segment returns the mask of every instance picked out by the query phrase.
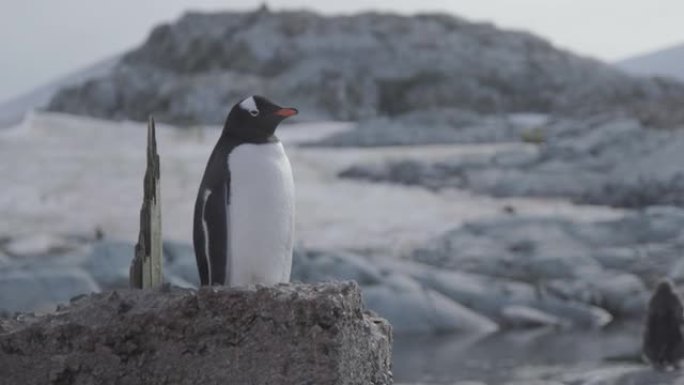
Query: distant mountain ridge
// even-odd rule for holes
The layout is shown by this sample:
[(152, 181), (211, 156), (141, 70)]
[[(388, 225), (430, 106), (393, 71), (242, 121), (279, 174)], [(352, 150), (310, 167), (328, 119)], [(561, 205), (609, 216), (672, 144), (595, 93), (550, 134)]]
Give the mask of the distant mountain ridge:
[(33, 110), (46, 107), (57, 92), (65, 88), (77, 86), (91, 79), (101, 77), (108, 73), (115, 65), (119, 61), (119, 57), (112, 57), (90, 65), (68, 74), (19, 96), (0, 103), (0, 129), (15, 125), (21, 122), (27, 113)]
[(61, 91), (52, 100), (47, 109), (106, 118), (144, 120), (150, 112), (163, 121), (179, 124), (214, 124), (222, 122), (229, 107), (246, 94), (261, 93), (299, 107), (307, 118), (355, 120), (376, 116), (395, 116), (409, 111), (455, 107), (480, 113), (533, 112), (579, 115), (609, 112), (636, 116), (648, 124), (667, 126), (684, 122), (684, 114), (678, 107), (684, 104), (684, 85), (663, 80), (632, 77), (603, 63), (554, 48), (549, 42), (527, 33), (503, 31), (489, 24), (475, 23), (443, 14), (426, 14), (413, 16), (373, 13), (328, 17), (309, 12), (270, 12), (263, 8), (255, 12), (189, 13), (176, 22), (156, 27), (142, 46), (127, 53), (109, 75)]
[(684, 43), (665, 49), (655, 51), (640, 55), (617, 62), (616, 65), (628, 72), (639, 75), (662, 76), (666, 76), (679, 79), (684, 81)]

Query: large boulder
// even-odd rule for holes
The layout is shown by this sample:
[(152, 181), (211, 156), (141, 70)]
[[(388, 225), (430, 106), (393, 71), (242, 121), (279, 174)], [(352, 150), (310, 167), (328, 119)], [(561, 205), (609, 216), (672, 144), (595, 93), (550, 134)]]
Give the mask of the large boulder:
[(28, 317), (0, 321), (0, 371), (3, 383), (31, 385), (49, 383), (90, 384), (212, 384), (227, 383), (250, 384), (391, 384), (390, 359), (391, 336), (389, 323), (366, 314), (358, 287), (353, 282), (317, 285), (285, 285), (231, 289), (222, 288), (147, 290), (123, 290), (92, 295), (78, 300), (55, 313), (36, 318)]

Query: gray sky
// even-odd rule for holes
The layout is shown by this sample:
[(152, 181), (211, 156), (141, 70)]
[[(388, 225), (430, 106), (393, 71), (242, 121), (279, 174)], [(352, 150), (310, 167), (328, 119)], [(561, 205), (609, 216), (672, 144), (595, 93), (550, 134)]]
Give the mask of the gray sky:
[[(10, 98), (86, 65), (128, 49), (142, 42), (152, 26), (160, 22), (173, 20), (186, 10), (252, 9), (256, 7), (260, 1), (224, 0), (0, 0), (0, 101)], [(293, 8), (307, 8), (326, 13), (348, 13), (370, 9), (409, 13), (421, 11), (443, 11), (480, 21), (491, 21), (501, 27), (527, 30), (547, 38), (557, 45), (587, 55), (610, 61), (684, 42), (684, 28), (681, 21), (684, 10), (684, 0), (415, 0), (380, 0), (376, 1), (356, 0), (333, 1), (291, 0), (268, 0), (268, 4), (272, 9)]]

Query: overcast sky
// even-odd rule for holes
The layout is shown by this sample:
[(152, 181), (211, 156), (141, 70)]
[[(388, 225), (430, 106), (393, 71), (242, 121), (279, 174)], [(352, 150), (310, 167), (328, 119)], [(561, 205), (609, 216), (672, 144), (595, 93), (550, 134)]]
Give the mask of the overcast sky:
[[(126, 50), (142, 42), (152, 27), (160, 22), (173, 20), (186, 10), (250, 9), (257, 7), (258, 1), (226, 0), (0, 0), (0, 101), (10, 98), (86, 65)], [(354, 0), (335, 1), (289, 0), (268, 0), (271, 9), (294, 8), (309, 8), (325, 13), (348, 13), (370, 9), (410, 13), (425, 11), (440, 11), (452, 13), (477, 21), (490, 21), (501, 27), (528, 30), (549, 39), (558, 46), (601, 59), (611, 61), (684, 42), (684, 25), (681, 20), (684, 13), (684, 0), (380, 0), (376, 1)]]

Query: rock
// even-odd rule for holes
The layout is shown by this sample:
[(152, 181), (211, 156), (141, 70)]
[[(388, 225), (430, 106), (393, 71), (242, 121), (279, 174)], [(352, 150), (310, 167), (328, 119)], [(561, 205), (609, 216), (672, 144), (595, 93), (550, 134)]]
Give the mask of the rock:
[(672, 268), (669, 275), (668, 276), (673, 282), (677, 284), (681, 284), (684, 283), (684, 259), (682, 259), (676, 263)]
[(413, 251), (412, 259), (433, 265), (457, 269), (477, 274), (507, 278), (530, 283), (535, 285), (542, 281), (557, 278), (578, 278), (590, 272), (600, 270), (600, 265), (590, 257), (587, 245), (576, 238), (572, 232), (572, 223), (566, 220), (552, 218), (515, 216), (469, 223), (438, 238)]
[[(580, 116), (603, 112), (632, 116), (650, 125), (671, 127), (684, 121), (680, 107), (684, 99), (684, 86), (674, 81), (632, 77), (606, 64), (557, 49), (548, 42), (527, 33), (500, 30), (490, 24), (476, 23), (445, 15), (431, 14), (408, 16), (379, 13), (367, 13), (350, 16), (322, 16), (308, 12), (258, 12), (188, 13), (175, 23), (157, 26), (143, 45), (126, 53), (110, 74), (60, 91), (50, 100), (49, 110), (108, 118), (144, 120), (151, 112), (162, 121), (180, 124), (219, 124), (225, 117), (225, 107), (256, 90), (266, 90), (275, 100), (284, 99), (310, 113), (310, 118), (348, 120), (379, 116), (395, 116), (405, 112), (458, 108), (485, 114), (528, 112)], [(543, 123), (543, 120), (515, 119), (527, 123)], [(447, 130), (438, 134), (450, 138)], [(477, 138), (476, 129), (469, 134)]]
[(0, 369), (6, 382), (26, 385), (44, 384), (47, 378), (56, 383), (145, 384), (247, 383), (260, 384), (392, 384), (390, 368), (391, 327), (383, 320), (365, 314), (359, 288), (350, 282), (319, 285), (285, 285), (240, 289), (204, 288), (198, 291), (173, 288), (158, 290), (124, 290), (87, 296), (54, 313), (25, 322), (16, 322), (0, 332)]
[(23, 257), (42, 256), (50, 254), (61, 254), (78, 249), (78, 246), (62, 237), (46, 234), (32, 234), (24, 236), (10, 239), (3, 247), (5, 252), (10, 255), (17, 257)]
[[(567, 300), (602, 308), (618, 318), (641, 317), (648, 295), (648, 287), (667, 275), (679, 282), (681, 254), (683, 248), (684, 210), (676, 208), (653, 207), (647, 210), (629, 213), (621, 218), (597, 222), (584, 222), (553, 218), (528, 217), (517, 215), (468, 223), (428, 242), (414, 251), (410, 258), (438, 268), (447, 268), (481, 276), (502, 278), (527, 283), (534, 292), (533, 298), (543, 294), (563, 301)], [(416, 273), (412, 276), (432, 288), (468, 306), (467, 302), (448, 294), (451, 283), (440, 289), (435, 282), (462, 281), (463, 278), (434, 278), (450, 273), (438, 272), (419, 279)], [(492, 317), (500, 306), (490, 306), (490, 311), (476, 310)], [(481, 299), (477, 303), (497, 303)], [(463, 291), (456, 288), (457, 296)], [(507, 298), (495, 294), (494, 298)]]
[(438, 269), (429, 266), (413, 263), (385, 260), (382, 264), (412, 277), (422, 284), (471, 309), (490, 318), (503, 326), (507, 326), (510, 316), (503, 313), (505, 309), (511, 306), (519, 306), (528, 307), (540, 313), (544, 313), (561, 320), (562, 325), (585, 328), (602, 327), (612, 320), (612, 316), (602, 309), (578, 302), (569, 301), (549, 296), (541, 296), (532, 286), (502, 278), (497, 278), (468, 273)]
[(9, 265), (11, 262), (9, 257), (0, 251), (0, 269), (1, 269)]
[[(338, 133), (307, 145), (326, 147), (368, 147), (391, 146), (408, 146), (437, 144), (442, 145), (451, 143), (456, 144), (500, 143), (524, 141), (525, 134), (531, 129), (535, 129), (550, 120), (547, 114), (506, 114), (488, 115), (455, 108), (435, 109), (412, 111), (389, 118), (383, 117), (362, 120), (351, 130)], [(527, 160), (522, 154), (520, 160)]]
[(546, 288), (561, 297), (591, 304), (605, 309), (617, 317), (641, 317), (644, 313), (649, 295), (649, 292), (642, 280), (632, 274), (608, 270), (597, 274), (589, 275), (573, 281), (563, 280), (555, 280), (548, 283)]
[(298, 249), (294, 251), (293, 260), (293, 267), (291, 280), (309, 283), (339, 280), (353, 280), (363, 287), (380, 284), (383, 279), (382, 275), (378, 268), (371, 263), (365, 258), (348, 253), (331, 253), (316, 251), (310, 251)]
[(100, 291), (100, 287), (86, 272), (79, 268), (59, 267), (45, 267), (28, 270), (20, 269), (8, 269), (0, 270), (0, 308), (9, 311), (38, 311), (53, 310), (57, 304), (68, 302), (70, 298), (82, 294), (87, 294)]
[(598, 307), (576, 302), (568, 301), (564, 301), (551, 297), (543, 297), (533, 304), (535, 308), (542, 311), (556, 316), (564, 320), (570, 321), (572, 326), (576, 327), (591, 328), (601, 328), (607, 325), (613, 320), (613, 316), (605, 310)]
[(644, 284), (639, 278), (632, 274), (617, 274), (607, 277), (597, 279), (594, 284), (600, 296), (600, 301), (595, 304), (617, 315), (626, 315), (641, 316), (646, 308), (648, 297), (648, 290)]
[(462, 332), (486, 334), (498, 331), (498, 325), (482, 315), (478, 314), (438, 293), (422, 287), (414, 281), (402, 275), (393, 274), (386, 278), (386, 282), (382, 285), (366, 287), (363, 294), (364, 300), (368, 307), (372, 309), (390, 321), (396, 333), (429, 333)]
[(501, 321), (500, 311), (507, 304), (532, 301), (535, 295), (534, 290), (531, 286), (506, 280), (457, 271), (451, 271), (443, 269), (436, 269), (430, 266), (411, 262), (386, 259), (378, 262), (387, 269), (405, 274), (414, 278), (422, 285), (438, 292), (454, 301), (496, 320)]
[(343, 280), (354, 280), (363, 287), (363, 295), (366, 306), (392, 322), (394, 332), (398, 334), (413, 333), (464, 332), (485, 333), (497, 330), (498, 326), (493, 322), (432, 290), (425, 288), (407, 276), (382, 269), (372, 260), (348, 253), (330, 253), (297, 249), (294, 254), (292, 280), (310, 283)]
[(517, 381), (505, 382), (504, 385), (565, 385), (561, 382), (546, 380), (536, 380), (528, 381), (530, 380), (526, 380), (524, 381)]
[(413, 111), (390, 118), (384, 117), (362, 120), (354, 129), (336, 134), (308, 145), (328, 147), (366, 147), (460, 143), (505, 142), (516, 141), (520, 136), (520, 129), (516, 126), (511, 124), (505, 117), (480, 115), (469, 111), (452, 108)]
[[(98, 283), (105, 289), (120, 289), (129, 287), (129, 268), (133, 258), (134, 246), (125, 242), (105, 240), (95, 243), (90, 253), (86, 258), (82, 266), (91, 273)], [(199, 280), (194, 253), (192, 245), (173, 241), (163, 241), (164, 263), (164, 273), (166, 281), (174, 285), (186, 288), (199, 287)]]
[(194, 287), (200, 287), (200, 281), (193, 247), (189, 244), (178, 242), (164, 241), (163, 248), (165, 259), (164, 264), (165, 274), (170, 277), (176, 277), (179, 281), (175, 281), (181, 283), (177, 286), (187, 287), (188, 284)]
[[(659, 205), (684, 206), (684, 173), (678, 165), (684, 162), (684, 134), (681, 130), (651, 130), (641, 121), (608, 115), (598, 117), (550, 120), (540, 134), (538, 151), (529, 151), (526, 145), (496, 157), (480, 156), (481, 162), (475, 164), (457, 155), (435, 162), (412, 160), (410, 169), (406, 167), (405, 160), (395, 160), (379, 167), (375, 164), (356, 164), (339, 173), (345, 177), (404, 184), (420, 185), (430, 189), (461, 188), (498, 197), (549, 197), (569, 199), (579, 203), (632, 208), (641, 208)], [(510, 132), (502, 137), (491, 136), (482, 138), (481, 142), (520, 141), (530, 142), (530, 138), (515, 128), (504, 129), (499, 126), (499, 131)], [(400, 135), (405, 138), (401, 144), (423, 144), (427, 139), (412, 137), (409, 129), (402, 129), (402, 119), (397, 117), (395, 136)], [(462, 143), (473, 142), (467, 131), (453, 127), (448, 142)], [(351, 144), (361, 136), (353, 131), (339, 134), (335, 138), (325, 139), (323, 143), (338, 143), (342, 137)], [(439, 129), (419, 130), (429, 137)], [(442, 136), (434, 134), (435, 144), (445, 140)], [(419, 125), (412, 125), (413, 130), (418, 130)], [(633, 159), (627, 165), (623, 159)], [(358, 145), (366, 145), (359, 138)]]
[(91, 252), (85, 260), (82, 266), (97, 282), (104, 290), (129, 287), (129, 268), (134, 255), (134, 246), (126, 242), (108, 241), (101, 241), (94, 244)]
[(546, 326), (558, 327), (567, 326), (562, 320), (554, 316), (529, 307), (514, 305), (504, 307), (501, 311), (501, 314), (505, 321), (506, 325), (516, 328), (522, 328)]
[(638, 260), (641, 256), (639, 252), (633, 248), (629, 247), (606, 247), (596, 251), (593, 255), (595, 260), (604, 268), (618, 270), (626, 270)]
[(164, 263), (166, 267), (168, 265), (172, 266), (181, 263), (190, 262), (195, 263), (195, 257), (193, 245), (186, 243), (174, 241), (169, 241), (167, 240), (163, 242)]
[(421, 162), (412, 160), (405, 160), (396, 162), (381, 164), (352, 166), (338, 173), (338, 177), (367, 180), (376, 182), (389, 181), (400, 184), (407, 185), (420, 185), (430, 189), (439, 189), (449, 187), (458, 187), (464, 184), (464, 175), (459, 172), (449, 164), (444, 164), (439, 167), (428, 167)]
[(477, 381), (459, 381), (457, 382), (456, 382), (452, 385), (486, 385), (485, 383)]
[(191, 289), (195, 289), (199, 287), (200, 286), (192, 282), (187, 281), (182, 278), (172, 275), (165, 275), (164, 278), (164, 283), (174, 286), (182, 288)]
[(679, 383), (682, 379), (681, 373), (676, 372), (664, 372), (654, 371), (644, 365), (610, 365), (591, 370), (580, 370), (563, 374), (559, 379), (564, 383), (568, 383), (582, 385), (624, 385), (631, 384), (635, 385), (644, 384), (672, 384)]

